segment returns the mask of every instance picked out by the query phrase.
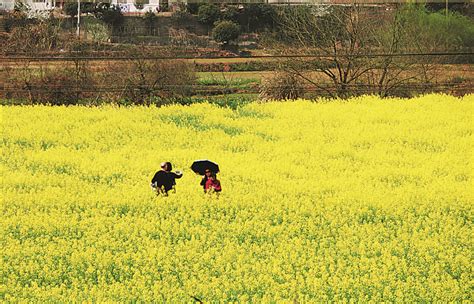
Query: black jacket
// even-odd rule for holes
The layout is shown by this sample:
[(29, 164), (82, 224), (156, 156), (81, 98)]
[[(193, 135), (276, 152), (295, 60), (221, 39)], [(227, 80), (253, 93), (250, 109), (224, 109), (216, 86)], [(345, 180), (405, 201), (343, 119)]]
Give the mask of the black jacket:
[(205, 192), (205, 186), (208, 179), (208, 177), (206, 176), (204, 176), (201, 181), (200, 183), (201, 187), (202, 185)]
[(182, 173), (178, 174), (174, 172), (168, 172), (163, 170), (159, 170), (161, 171), (156, 172), (151, 182), (160, 188), (163, 187), (166, 192), (167, 192), (172, 189), (172, 187), (176, 184), (175, 179), (178, 179), (182, 177)]

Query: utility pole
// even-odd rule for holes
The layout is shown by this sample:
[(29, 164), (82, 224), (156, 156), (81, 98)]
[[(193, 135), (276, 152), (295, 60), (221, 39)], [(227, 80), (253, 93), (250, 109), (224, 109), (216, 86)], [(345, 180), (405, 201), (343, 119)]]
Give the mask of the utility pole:
[(448, 18), (448, 1), (450, 0), (446, 0), (445, 4), (446, 6), (445, 5), (446, 18)]
[(77, 12), (77, 29), (76, 31), (78, 39), (80, 39), (80, 0), (77, 0), (78, 7)]

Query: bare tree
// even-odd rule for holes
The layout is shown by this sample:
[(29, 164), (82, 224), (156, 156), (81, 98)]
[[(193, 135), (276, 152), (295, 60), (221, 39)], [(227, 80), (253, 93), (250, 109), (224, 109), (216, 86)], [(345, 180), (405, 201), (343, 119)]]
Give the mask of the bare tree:
[[(382, 96), (393, 95), (416, 85), (418, 89), (428, 88), (430, 84), (435, 78), (436, 61), (431, 58), (416, 58), (399, 55), (407, 51), (422, 53), (431, 51), (437, 43), (424, 32), (407, 11), (394, 9), (386, 11), (379, 7), (368, 7), (354, 4), (349, 6), (309, 6), (291, 7), (280, 10), (278, 18), (283, 37), (282, 52), (291, 54), (300, 53), (302, 49), (308, 54), (317, 55), (318, 60), (292, 59), (281, 65), (287, 71), (293, 73), (331, 97), (344, 97), (367, 93), (376, 93)], [(314, 77), (314, 72), (318, 72), (323, 77)], [(288, 50), (288, 45), (294, 46)], [(381, 52), (385, 56), (378, 56)], [(322, 78), (327, 81), (318, 80)]]
[(400, 54), (415, 53), (428, 53), (439, 50), (438, 46), (442, 43), (437, 40), (418, 24), (417, 8), (412, 6), (407, 7), (403, 6), (398, 8), (393, 14), (389, 14), (387, 18), (381, 19), (381, 23), (377, 28), (374, 35), (373, 48), (386, 55), (374, 58), (370, 61), (377, 67), (371, 70), (367, 73), (367, 83), (373, 90), (376, 93), (383, 97), (391, 95), (409, 95), (411, 91), (425, 92), (431, 88), (438, 75), (440, 58), (432, 55), (418, 56), (404, 56)]
[(178, 98), (191, 95), (196, 80), (196, 76), (193, 65), (185, 61), (173, 60), (148, 59), (146, 50), (139, 51), (137, 49), (132, 59), (121, 65), (112, 65), (107, 67), (103, 73), (102, 83), (106, 83), (112, 86), (111, 92), (105, 93), (105, 98), (115, 100), (127, 100), (135, 104), (140, 104), (149, 105), (155, 101), (166, 102), (171, 102), (173, 98)]
[[(278, 19), (283, 32), (284, 40), (298, 49), (303, 49), (308, 53), (323, 56), (316, 60), (292, 60), (284, 65), (285, 69), (296, 74), (321, 90), (325, 91), (332, 96), (346, 97), (352, 93), (354, 84), (366, 73), (375, 67), (367, 64), (367, 58), (363, 57), (367, 52), (375, 21), (370, 18), (364, 18), (361, 7), (357, 5), (350, 6), (331, 6), (327, 7), (307, 6), (291, 7), (281, 10)], [(314, 80), (305, 72), (309, 70), (319, 72), (330, 81), (331, 87)], [(288, 49), (287, 53), (294, 53), (295, 49)]]

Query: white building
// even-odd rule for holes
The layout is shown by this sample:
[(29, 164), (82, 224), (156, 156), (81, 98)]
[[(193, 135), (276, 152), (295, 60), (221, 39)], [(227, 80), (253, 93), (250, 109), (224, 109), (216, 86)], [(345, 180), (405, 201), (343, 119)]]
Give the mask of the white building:
[[(156, 12), (159, 7), (160, 0), (102, 0), (104, 1), (96, 0), (87, 0), (93, 2), (107, 2), (116, 5), (120, 7), (123, 13), (145, 12), (150, 10)], [(29, 7), (31, 11), (45, 11), (50, 10), (56, 7), (62, 7), (66, 1), (64, 0), (20, 0)], [(14, 10), (15, 0), (0, 0), (0, 10)], [(83, 0), (79, 0), (82, 2), (87, 2)]]
[[(56, 1), (54, 0), (24, 0), (20, 1), (22, 2), (29, 7), (31, 11), (42, 11), (49, 10), (53, 8), (54, 8)], [(0, 10), (13, 10), (15, 5), (16, 0), (0, 0)]]
[(0, 0), (0, 11), (3, 10), (12, 10), (14, 7), (14, 0)]
[(138, 0), (140, 1), (134, 0), (111, 0), (110, 3), (116, 5), (118, 5), (123, 13), (128, 13), (145, 12), (150, 11), (157, 12), (159, 8), (159, 4), (160, 0)]

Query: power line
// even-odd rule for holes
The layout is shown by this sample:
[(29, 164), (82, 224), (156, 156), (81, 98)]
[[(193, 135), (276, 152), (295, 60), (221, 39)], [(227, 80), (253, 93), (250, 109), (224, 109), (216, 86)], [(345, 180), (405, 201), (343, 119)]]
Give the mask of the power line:
[(287, 54), (273, 55), (260, 55), (244, 56), (240, 55), (236, 56), (138, 56), (118, 56), (114, 57), (108, 56), (67, 56), (63, 57), (43, 56), (4, 56), (0, 57), (0, 61), (101, 61), (99, 60), (108, 61), (141, 60), (190, 60), (223, 59), (267, 59), (290, 58), (360, 58), (383, 57), (410, 57), (433, 56), (470, 56), (474, 55), (474, 52), (468, 51), (470, 52), (441, 52), (419, 53), (370, 53), (348, 54), (338, 54), (337, 56), (329, 54), (295, 54), (291, 55)]
[[(63, 89), (67, 89), (69, 93), (99, 93), (128, 92), (138, 92), (142, 90), (146, 90), (150, 93), (155, 92), (171, 92), (172, 89), (185, 88), (189, 88), (193, 89), (195, 93), (214, 93), (237, 92), (251, 94), (260, 92), (258, 87), (250, 88), (222, 87), (191, 86), (187, 85), (166, 85), (159, 87), (154, 87), (150, 85), (140, 85), (132, 87), (122, 86), (90, 86), (86, 87), (74, 86), (49, 86), (33, 87), (27, 88), (23, 87), (19, 88), (15, 87), (8, 88), (0, 87), (0, 92), (9, 93), (64, 93)], [(447, 83), (440, 83), (436, 84), (424, 83), (419, 84), (405, 84), (392, 88), (393, 91), (402, 91), (406, 92), (413, 91), (426, 91), (444, 89), (450, 89), (454, 90), (465, 89), (471, 89), (471, 84)], [(372, 92), (378, 89), (388, 89), (385, 87), (380, 87), (374, 84), (349, 84), (344, 86), (345, 89), (356, 92), (363, 91)], [(337, 91), (342, 88), (328, 85), (319, 87), (308, 86), (300, 89), (304, 92), (315, 92), (331, 90)], [(279, 86), (282, 88), (288, 88), (293, 86)]]
[[(219, 85), (191, 84), (167, 84), (155, 85), (135, 83), (129, 83), (122, 85), (90, 85), (84, 86), (72, 84), (59, 84), (55, 85), (50, 84), (32, 85), (29, 87), (32, 89), (42, 89), (47, 90), (50, 88), (91, 88), (114, 89), (131, 89), (136, 88), (141, 89), (141, 88), (145, 89), (176, 88), (201, 88), (218, 89), (235, 88), (239, 89), (238, 85), (234, 84), (226, 85), (227, 84)], [(440, 82), (432, 83), (424, 82), (416, 83), (404, 82), (404, 86), (418, 87), (425, 86), (433, 86), (437, 87), (462, 85), (464, 83), (454, 82)], [(339, 85), (349, 88), (354, 87), (381, 87), (377, 84), (366, 83), (352, 83), (342, 84)], [(329, 88), (334, 87), (334, 84), (330, 83), (323, 83), (319, 86)], [(278, 87), (286, 88), (287, 87), (294, 87), (294, 85), (279, 85)], [(9, 86), (0, 86), (0, 90), (5, 90)], [(304, 88), (311, 88), (315, 86), (308, 85)], [(10, 89), (16, 89), (19, 87), (11, 86)]]

